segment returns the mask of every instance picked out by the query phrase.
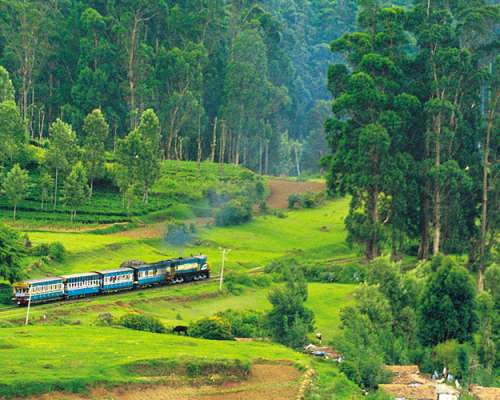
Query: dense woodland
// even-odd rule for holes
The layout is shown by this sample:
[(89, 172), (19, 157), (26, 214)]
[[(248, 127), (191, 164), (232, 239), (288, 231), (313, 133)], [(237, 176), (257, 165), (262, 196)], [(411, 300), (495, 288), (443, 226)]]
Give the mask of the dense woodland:
[(186, 1), (154, 0), (129, 1), (99, 0), (95, 1), (65, 0), (37, 1), (16, 0), (0, 2), (0, 62), (9, 72), (14, 85), (21, 118), (26, 122), (30, 140), (43, 144), (50, 136), (50, 126), (58, 118), (71, 125), (80, 141), (85, 140), (84, 117), (97, 107), (102, 111), (110, 129), (106, 149), (115, 150), (118, 139), (137, 127), (142, 111), (152, 108), (158, 116), (161, 128), (161, 151), (164, 158), (184, 160), (221, 160), (247, 166), (257, 171), (275, 174), (300, 174), (302, 168), (314, 172), (319, 169), (318, 160), (326, 150), (322, 122), (329, 111), (326, 72), (329, 63), (337, 57), (328, 50), (329, 41), (354, 28), (356, 7), (351, 0), (336, 3), (324, 0), (305, 1), (299, 0), (229, 0), (225, 1), (205, 0)]
[(492, 249), (497, 244), (498, 212), (498, 134), (500, 127), (500, 104), (499, 7), (490, 2), (480, 1), (418, 1), (410, 8), (393, 7), (385, 8), (374, 1), (363, 1), (358, 20), (358, 31), (346, 34), (331, 43), (332, 51), (343, 54), (347, 63), (332, 65), (329, 70), (329, 88), (333, 96), (333, 117), (327, 121), (328, 137), (334, 153), (327, 160), (331, 192), (352, 194), (351, 210), (346, 222), (351, 242), (364, 245), (367, 258), (372, 259), (378, 256), (383, 248), (390, 248), (394, 258), (407, 251), (424, 259), (440, 253), (469, 253), (469, 264), (478, 266), (482, 276), (483, 268), (491, 261)]

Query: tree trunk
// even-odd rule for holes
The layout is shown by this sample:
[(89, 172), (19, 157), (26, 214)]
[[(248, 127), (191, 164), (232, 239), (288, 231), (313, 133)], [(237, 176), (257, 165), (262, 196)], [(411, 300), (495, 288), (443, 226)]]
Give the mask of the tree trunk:
[(198, 169), (202, 168), (201, 167), (202, 152), (202, 148), (201, 127), (201, 115), (199, 115), (198, 122), (198, 128), (197, 147), (197, 159)]
[(269, 173), (269, 139), (266, 139), (265, 144), (265, 149), (264, 168), (264, 172), (267, 176)]
[(259, 137), (259, 175), (262, 175), (263, 165), (263, 158), (262, 160), (263, 152), (263, 141), (262, 137)]
[(491, 134), (494, 124), (497, 105), (500, 96), (500, 92), (497, 92), (488, 112), (488, 117), (485, 141), (484, 140), (483, 171), (482, 193), (481, 216), (480, 239), (479, 259), (478, 282), (478, 291), (484, 291), (484, 272), (486, 268), (486, 241), (488, 222), (488, 214), (489, 166), (489, 151)]
[(378, 192), (377, 188), (370, 188), (368, 194), (368, 212), (371, 225), (371, 230), (367, 245), (366, 256), (368, 260), (372, 260), (379, 256), (378, 239), (377, 228), (378, 230)]
[(418, 254), (418, 258), (422, 260), (427, 260), (429, 257), (429, 248), (430, 244), (429, 231), (429, 220), (430, 222), (429, 214), (429, 210), (430, 206), (429, 201), (427, 194), (423, 193), (421, 195), (421, 200), (422, 208), (420, 216), (420, 242)]
[(441, 113), (440, 111), (434, 119), (434, 131), (436, 136), (435, 139), (435, 161), (436, 173), (437, 175), (435, 180), (434, 195), (434, 226), (433, 249), (433, 256), (437, 255), (440, 251), (441, 229), (441, 203), (442, 197), (440, 179), (439, 179), (441, 159), (441, 143), (440, 139), (441, 129)]
[(130, 101), (131, 125), (131, 129), (134, 129), (136, 125), (136, 117), (135, 113), (136, 105), (136, 86), (135, 63), (136, 47), (139, 24), (139, 20), (137, 15), (134, 15), (134, 19), (130, 34), (130, 41), (128, 63), (127, 67), (128, 67), (127, 73), (129, 86)]
[(235, 151), (235, 164), (238, 165), (239, 165), (240, 161), (240, 146), (241, 134), (239, 131), (236, 138)]
[(55, 179), (54, 192), (54, 196), (53, 209), (55, 210), (57, 206), (57, 200), (58, 182), (58, 169), (56, 169), (55, 174)]
[(93, 190), (94, 178), (92, 177), (91, 176), (90, 183), (89, 198), (92, 198), (93, 194)]
[(13, 213), (13, 219), (15, 222), (16, 218), (17, 204), (14, 204)]
[(213, 129), (211, 145), (210, 161), (213, 162), (215, 161), (215, 154), (216, 148), (217, 134), (216, 136), (217, 128), (217, 115), (214, 119)]

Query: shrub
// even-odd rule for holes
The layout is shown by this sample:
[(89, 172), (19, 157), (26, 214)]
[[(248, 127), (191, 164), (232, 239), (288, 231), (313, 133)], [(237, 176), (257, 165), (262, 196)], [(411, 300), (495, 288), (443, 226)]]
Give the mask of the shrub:
[(288, 198), (288, 207), (289, 209), (293, 209), (300, 204), (300, 200), (299, 195), (295, 194), (291, 194)]
[(12, 286), (6, 283), (0, 283), (0, 304), (11, 304), (12, 300), (11, 301), (12, 295)]
[(215, 217), (217, 226), (221, 226), (236, 225), (244, 223), (250, 221), (252, 217), (252, 213), (251, 206), (248, 202), (242, 200), (234, 199), (224, 204), (217, 212)]
[(31, 249), (31, 253), (36, 256), (48, 256), (49, 254), (50, 248), (49, 244), (43, 243), (36, 246), (35, 246)]
[(52, 259), (58, 262), (60, 262), (64, 259), (65, 253), (65, 249), (62, 243), (58, 242), (54, 242), (49, 245), (48, 256)]
[(128, 314), (119, 319), (118, 323), (126, 328), (143, 331), (147, 331), (155, 333), (165, 333), (166, 329), (162, 323), (157, 319), (153, 317), (143, 315), (135, 314)]
[(198, 320), (190, 326), (189, 331), (190, 335), (196, 337), (215, 340), (230, 340), (235, 339), (231, 332), (231, 326), (229, 322), (224, 320), (219, 317), (215, 316)]
[(112, 314), (110, 313), (102, 313), (98, 315), (98, 316), (95, 323), (99, 326), (112, 326), (114, 323), (114, 319)]
[(217, 313), (216, 316), (227, 322), (231, 328), (231, 334), (235, 337), (253, 338), (266, 336), (267, 332), (265, 328), (265, 315), (261, 312), (250, 310), (246, 311), (232, 310), (231, 309)]

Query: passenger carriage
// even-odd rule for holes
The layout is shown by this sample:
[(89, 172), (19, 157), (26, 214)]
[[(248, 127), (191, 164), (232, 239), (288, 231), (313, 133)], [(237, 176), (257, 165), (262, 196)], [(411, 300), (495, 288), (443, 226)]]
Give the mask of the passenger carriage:
[(101, 279), (99, 274), (94, 272), (89, 272), (87, 273), (82, 273), (62, 276), (64, 283), (64, 292), (66, 298), (72, 298), (95, 295), (100, 292), (101, 283)]
[(31, 301), (32, 304), (39, 303), (59, 300), (64, 298), (64, 288), (63, 279), (59, 277), (49, 277), (51, 278), (33, 279), (14, 284), (14, 299), (18, 305), (25, 306)]
[(138, 286), (149, 286), (162, 284), (166, 283), (167, 268), (169, 264), (164, 262), (160, 262), (152, 264), (146, 264), (138, 265), (127, 267), (133, 269), (134, 277), (134, 284)]
[(109, 270), (95, 271), (100, 277), (100, 290), (103, 292), (113, 292), (125, 290), (132, 289), (134, 285), (134, 270), (131, 268), (126, 267), (126, 268), (113, 269)]

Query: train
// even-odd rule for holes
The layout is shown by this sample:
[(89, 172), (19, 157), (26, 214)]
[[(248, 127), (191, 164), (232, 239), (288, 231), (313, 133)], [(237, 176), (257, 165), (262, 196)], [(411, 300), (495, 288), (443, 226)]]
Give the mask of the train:
[(123, 291), (162, 285), (204, 280), (210, 278), (210, 270), (206, 256), (202, 255), (163, 260), (153, 263), (145, 263), (141, 261), (131, 261), (123, 263), (119, 268), (96, 271), (21, 281), (13, 285), (13, 299), (17, 305), (21, 306), (80, 298), (101, 295)]

